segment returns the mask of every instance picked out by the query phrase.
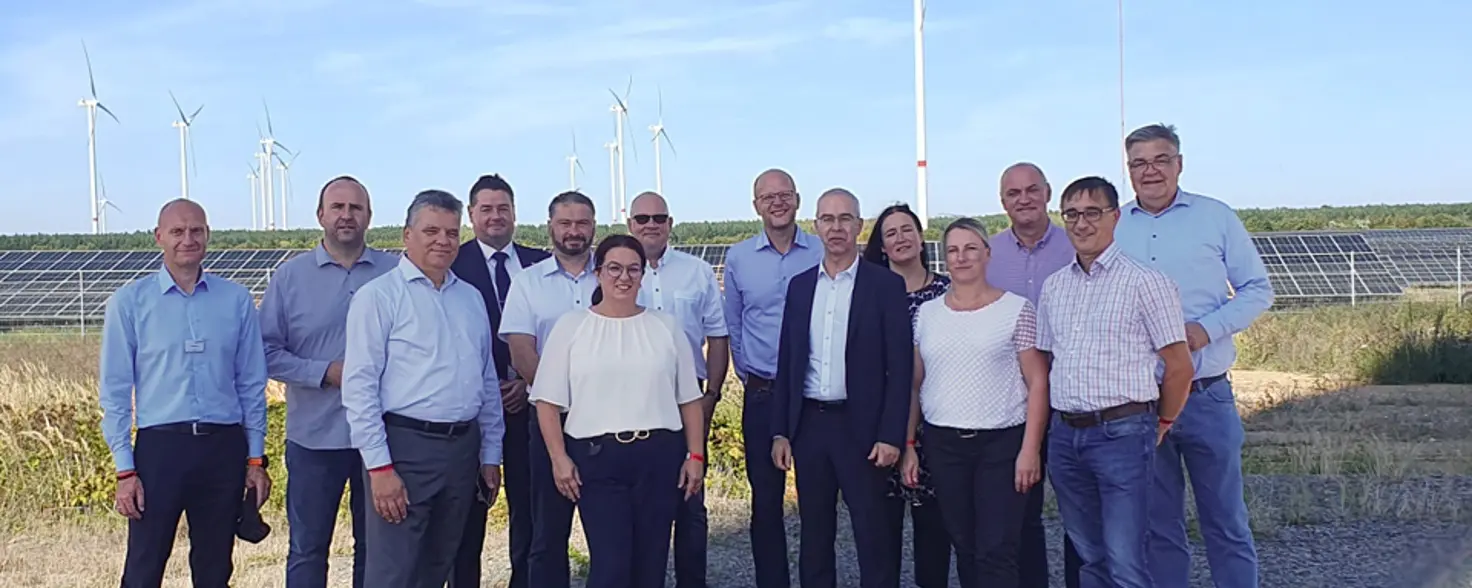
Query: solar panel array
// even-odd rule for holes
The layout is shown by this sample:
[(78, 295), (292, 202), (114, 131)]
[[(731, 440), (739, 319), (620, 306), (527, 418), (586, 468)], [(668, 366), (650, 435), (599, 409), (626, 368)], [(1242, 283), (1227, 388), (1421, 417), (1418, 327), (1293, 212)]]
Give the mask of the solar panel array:
[[(1429, 229), (1421, 230), (1374, 230), (1355, 232), (1260, 233), (1253, 236), (1280, 304), (1331, 303), (1400, 296), (1406, 287), (1455, 285), (1472, 276), (1461, 257), (1472, 254), (1472, 229)], [(120, 287), (162, 267), (161, 253), (154, 251), (0, 251), (0, 325), (35, 324), (101, 320), (107, 298)], [(225, 250), (210, 252), (203, 263), (206, 270), (244, 285), (258, 296), (263, 293), (274, 268), (303, 250), (277, 249), (269, 250)], [(728, 245), (683, 245), (674, 247), (711, 263), (718, 279), (722, 279)], [(933, 271), (945, 272), (944, 258), (936, 241), (924, 244)]]

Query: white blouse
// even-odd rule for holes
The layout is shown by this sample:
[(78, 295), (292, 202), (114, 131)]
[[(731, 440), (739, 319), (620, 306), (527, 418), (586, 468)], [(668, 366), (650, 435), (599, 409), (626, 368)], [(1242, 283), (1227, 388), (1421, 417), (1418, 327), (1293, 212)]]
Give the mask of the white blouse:
[(603, 316), (585, 308), (568, 312), (559, 318), (547, 337), (529, 397), (533, 402), (544, 402), (566, 409), (565, 434), (578, 439), (625, 431), (665, 429), (678, 431), (683, 429), (679, 406), (702, 398), (690, 345), (673, 315), (648, 309), (632, 317), (616, 318)]
[(924, 375), (920, 391), (920, 408), (926, 423), (949, 428), (993, 430), (1009, 428), (1026, 422), (1028, 391), (1021, 372), (1019, 352), (1035, 347), (1037, 320), (1032, 304), (1020, 296), (1006, 292), (999, 299), (976, 310), (958, 311), (946, 305), (946, 295), (921, 304), (916, 316), (915, 341), (923, 363)]

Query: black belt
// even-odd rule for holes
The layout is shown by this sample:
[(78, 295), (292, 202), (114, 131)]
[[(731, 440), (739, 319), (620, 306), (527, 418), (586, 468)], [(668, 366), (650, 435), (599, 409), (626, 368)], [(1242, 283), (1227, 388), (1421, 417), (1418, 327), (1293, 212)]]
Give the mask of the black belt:
[(241, 430), (242, 425), (238, 423), (230, 424), (210, 423), (194, 421), (163, 424), (148, 427), (142, 430), (202, 436), (231, 431)]
[(846, 400), (839, 400), (827, 401), (809, 398), (804, 397), (803, 403), (816, 409), (821, 412), (830, 412), (843, 410), (846, 406)]
[(477, 422), (473, 420), (457, 422), (436, 422), (426, 421), (393, 413), (384, 413), (383, 418), (386, 425), (433, 434), (454, 437), (461, 435), (469, 431)]
[(629, 444), (638, 441), (642, 441), (675, 433), (675, 431), (668, 429), (654, 429), (652, 430), (637, 430), (623, 431), (605, 434), (582, 440), (585, 441), (600, 442), (615, 441), (621, 444)]
[(1059, 416), (1064, 423), (1076, 428), (1086, 428), (1096, 426), (1103, 423), (1143, 413), (1153, 413), (1156, 408), (1156, 402), (1132, 402), (1098, 411), (1086, 412), (1068, 412), (1058, 411)]
[(1227, 378), (1227, 374), (1224, 373), (1219, 375), (1206, 377), (1194, 380), (1191, 384), (1190, 388), (1190, 392), (1193, 393), (1204, 390)]
[(769, 391), (774, 387), (775, 383), (771, 380), (765, 378), (755, 374), (748, 374), (745, 383), (745, 387), (748, 392), (758, 392)]

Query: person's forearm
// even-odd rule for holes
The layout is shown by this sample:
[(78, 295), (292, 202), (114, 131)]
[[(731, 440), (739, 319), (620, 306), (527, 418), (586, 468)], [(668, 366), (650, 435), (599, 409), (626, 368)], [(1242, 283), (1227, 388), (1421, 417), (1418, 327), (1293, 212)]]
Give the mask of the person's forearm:
[(1031, 454), (1040, 454), (1044, 436), (1050, 416), (1050, 405), (1047, 380), (1039, 382), (1030, 382), (1027, 409), (1027, 416), (1023, 444), (1023, 450)]
[(512, 366), (520, 377), (530, 385), (535, 384), (535, 378), (539, 363), (539, 356), (536, 349), (535, 339), (528, 335), (509, 335), (508, 340), (508, 346), (510, 351)]
[(920, 382), (917, 381), (912, 388), (906, 434), (906, 442), (907, 446), (911, 445), (915, 442), (917, 429), (921, 418), (920, 401)]
[(702, 403), (698, 401), (693, 401), (680, 406), (681, 419), (686, 439), (688, 453), (704, 455), (705, 443), (705, 420)]
[(538, 402), (536, 406), (538, 422), (544, 442), (547, 448), (549, 457), (562, 458), (567, 457), (560, 415), (560, 407), (543, 402)]
[(723, 386), (728, 373), (731, 355), (731, 349), (729, 337), (707, 338), (706, 362), (707, 380), (706, 385), (708, 389), (720, 390)]
[(1174, 358), (1166, 360), (1164, 373), (1160, 389), (1160, 399), (1159, 416), (1164, 419), (1174, 421), (1180, 414), (1188, 398), (1190, 385), (1194, 374), (1189, 354), (1182, 351), (1179, 359)]

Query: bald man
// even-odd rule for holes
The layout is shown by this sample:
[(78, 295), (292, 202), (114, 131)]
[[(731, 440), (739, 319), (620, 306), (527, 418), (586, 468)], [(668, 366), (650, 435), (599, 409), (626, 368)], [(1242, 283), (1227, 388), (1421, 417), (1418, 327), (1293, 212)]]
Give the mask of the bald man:
[[(102, 432), (115, 462), (117, 482), (115, 509), (129, 520), (127, 550), (121, 584), (123, 588), (161, 586), (181, 515), (188, 513), (191, 575), (194, 587), (226, 588), (233, 572), (232, 555), (244, 491), (253, 490), (257, 508), (268, 498), (271, 487), (264, 456), (267, 372), (261, 333), (252, 296), (246, 287), (201, 271), (210, 233), (205, 212), (198, 203), (178, 198), (162, 207), (153, 237), (163, 253), (161, 269), (120, 288), (107, 301), (99, 367)], [(135, 416), (138, 430), (135, 443), (131, 434)]]
[(864, 223), (857, 198), (850, 191), (836, 187), (818, 198), (815, 227), (825, 252), (821, 263), (794, 277), (788, 286), (780, 333), (780, 349), (773, 398), (773, 465), (785, 472), (797, 466), (798, 505), (801, 521), (799, 572), (802, 587), (836, 586), (837, 502), (841, 494), (851, 519), (862, 588), (898, 588), (898, 569), (891, 565), (894, 542), (885, 537), (890, 528), (884, 502), (890, 468), (897, 462), (906, 438), (914, 369), (912, 328), (904, 279), (887, 268), (861, 259), (856, 241)]

